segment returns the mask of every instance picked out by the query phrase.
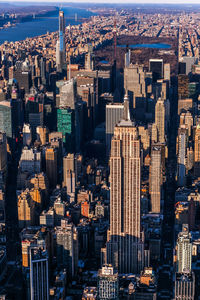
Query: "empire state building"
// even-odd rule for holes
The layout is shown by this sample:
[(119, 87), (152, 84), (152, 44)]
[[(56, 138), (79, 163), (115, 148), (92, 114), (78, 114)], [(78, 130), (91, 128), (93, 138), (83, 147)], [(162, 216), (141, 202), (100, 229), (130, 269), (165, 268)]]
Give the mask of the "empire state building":
[(140, 141), (138, 135), (137, 129), (134, 124), (130, 119), (129, 110), (129, 100), (127, 94), (124, 99), (124, 115), (123, 120), (120, 121), (115, 128), (111, 145), (110, 166), (110, 228), (107, 246), (107, 257), (108, 263), (112, 263), (114, 267), (118, 268), (119, 273), (138, 273), (143, 267), (143, 244), (140, 238), (141, 234), (140, 223), (140, 190), (141, 172), (140, 149)]

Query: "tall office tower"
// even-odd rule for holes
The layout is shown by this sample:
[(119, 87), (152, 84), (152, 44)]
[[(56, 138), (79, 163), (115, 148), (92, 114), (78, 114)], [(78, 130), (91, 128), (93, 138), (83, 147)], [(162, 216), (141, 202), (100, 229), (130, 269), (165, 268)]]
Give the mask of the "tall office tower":
[(146, 81), (147, 74), (144, 68), (144, 66), (130, 64), (129, 66), (124, 68), (124, 87), (125, 91), (127, 91), (130, 97), (130, 107), (135, 109), (137, 105), (137, 100), (141, 102), (141, 98), (146, 97), (147, 90), (147, 86)]
[(157, 127), (158, 131), (158, 142), (163, 143), (165, 143), (165, 108), (164, 101), (162, 99), (158, 99), (158, 100), (155, 107), (155, 123)]
[(14, 74), (13, 74), (15, 79), (17, 80), (18, 85), (20, 89), (24, 89), (25, 93), (29, 93), (31, 86), (31, 74), (29, 64), (29, 62), (27, 60), (23, 62), (24, 63), (18, 62), (19, 64), (16, 63), (15, 65)]
[(95, 66), (95, 57), (93, 53), (93, 48), (91, 44), (88, 44), (88, 52), (85, 56), (85, 70), (93, 71)]
[(66, 172), (69, 171), (75, 172), (75, 155), (73, 153), (69, 153), (68, 155), (63, 157), (63, 180), (65, 184), (66, 181)]
[(59, 106), (61, 107), (75, 109), (76, 102), (77, 98), (77, 94), (76, 79), (73, 78), (67, 81), (64, 81), (59, 90), (60, 90), (60, 101)]
[(49, 298), (49, 286), (48, 265), (48, 256), (47, 251), (38, 247), (32, 247), (30, 250), (30, 292), (31, 296), (30, 299), (33, 300), (48, 300)]
[(168, 63), (166, 64), (164, 64), (164, 79), (170, 81), (170, 64)]
[(75, 150), (76, 144), (76, 139), (75, 120), (75, 111), (69, 108), (64, 108), (60, 107), (62, 108), (57, 109), (57, 130), (63, 134), (63, 142), (65, 145), (66, 150), (69, 154), (71, 152), (72, 154)]
[(158, 80), (158, 82), (156, 83), (161, 84), (161, 98), (164, 100), (169, 99), (169, 85), (170, 81), (166, 80)]
[(56, 63), (57, 71), (59, 72), (66, 71), (66, 54), (65, 37), (65, 22), (64, 13), (63, 11), (59, 11), (59, 38), (56, 45)]
[(76, 272), (77, 266), (77, 257), (78, 253), (77, 249), (78, 245), (77, 240), (77, 230), (75, 226), (71, 223), (70, 223), (66, 220), (63, 219), (61, 222), (61, 226), (57, 227), (55, 232), (56, 236), (57, 261), (58, 266), (64, 268), (62, 267), (67, 268), (68, 275), (71, 279), (72, 278)]
[(9, 101), (1, 101), (0, 104), (0, 130), (1, 132), (5, 132), (8, 139), (13, 138), (14, 132), (14, 127), (13, 120), (12, 109), (11, 102)]
[(74, 154), (69, 153), (68, 155), (63, 158), (63, 186), (67, 188), (67, 192), (68, 196), (73, 203), (75, 196), (76, 179), (75, 164), (75, 158)]
[(195, 176), (200, 176), (200, 125), (197, 125), (197, 127), (195, 131), (195, 135), (194, 150), (194, 172)]
[(40, 62), (40, 75), (42, 84), (46, 85), (47, 81), (46, 70), (46, 59), (43, 57), (41, 57)]
[(178, 102), (178, 112), (179, 116), (182, 112), (186, 112), (188, 111), (192, 112), (193, 110), (193, 100), (192, 98), (189, 98), (185, 99), (179, 99)]
[(155, 123), (152, 124), (151, 133), (151, 142), (153, 142), (157, 143), (158, 141), (158, 129)]
[(102, 300), (105, 299), (110, 299), (117, 300), (118, 298), (118, 291), (119, 287), (118, 278), (118, 274), (111, 265), (103, 265), (101, 269), (98, 272), (98, 299)]
[(177, 172), (178, 184), (179, 186), (183, 186), (185, 185), (186, 177), (186, 154), (187, 136), (187, 130), (184, 128), (180, 128), (178, 129), (177, 146), (178, 163), (177, 168), (178, 168)]
[(118, 122), (122, 119), (124, 112), (124, 107), (123, 103), (113, 103), (111, 104), (107, 104), (106, 107), (106, 149), (107, 155), (110, 155), (111, 142), (113, 134), (114, 134), (114, 129)]
[(29, 188), (33, 188), (34, 187), (36, 189), (40, 189), (38, 190), (42, 191), (43, 195), (46, 197), (48, 196), (49, 186), (48, 178), (47, 178), (46, 174), (42, 172), (42, 173), (32, 175), (32, 176), (33, 177), (29, 178), (29, 182), (27, 184)]
[(143, 126), (138, 126), (138, 132), (141, 140), (142, 148), (144, 152), (144, 157), (148, 152), (149, 154), (150, 146), (150, 134), (148, 129)]
[(153, 80), (155, 83), (158, 79), (162, 79), (163, 77), (163, 59), (150, 59), (149, 62), (149, 67), (150, 73), (151, 71), (153, 76)]
[(110, 166), (110, 227), (109, 238), (107, 244), (107, 249), (108, 263), (112, 264), (114, 268), (118, 269), (119, 273), (138, 273), (143, 267), (143, 244), (140, 239), (140, 187), (141, 173), (140, 150), (140, 141), (138, 137), (137, 129), (130, 120), (128, 95), (126, 95), (124, 99), (124, 119), (120, 121), (115, 128), (111, 145)]
[(33, 202), (28, 189), (24, 191), (18, 196), (18, 218), (19, 228), (23, 228), (28, 226), (35, 225), (35, 203)]
[(7, 143), (6, 134), (0, 132), (0, 189), (4, 189), (6, 181), (7, 169)]
[[(95, 127), (98, 123), (99, 119), (99, 113), (98, 115), (100, 105), (99, 100), (100, 90), (104, 88), (105, 83), (103, 78), (99, 78), (99, 73), (96, 72), (98, 71), (85, 71), (85, 72), (77, 74), (77, 92), (81, 99), (85, 103), (86, 107), (85, 110), (85, 114), (87, 114), (87, 120), (86, 124), (87, 128), (87, 138), (91, 136)], [(89, 133), (88, 131), (89, 128)]]
[(189, 231), (189, 227), (188, 224), (183, 224), (182, 229), (182, 233), (181, 231), (178, 235), (177, 244), (177, 273), (189, 273), (191, 272), (192, 256), (192, 248), (191, 235)]
[(58, 170), (57, 169), (57, 149), (52, 147), (48, 147), (50, 148), (47, 148), (45, 153), (46, 167), (46, 173), (49, 181), (50, 189), (55, 188), (55, 187), (57, 183)]
[(188, 274), (184, 274), (176, 273), (175, 281), (174, 300), (194, 300), (195, 298), (195, 276), (193, 272), (192, 272)]
[(129, 48), (125, 54), (125, 68), (129, 67), (130, 66), (131, 56), (131, 51)]
[(179, 75), (178, 76), (178, 98), (181, 99), (187, 99), (189, 96), (189, 79), (188, 75), (185, 75), (181, 74)]
[(192, 115), (191, 112), (187, 111), (186, 113), (184, 112), (183, 111), (180, 115), (180, 125), (185, 125), (188, 130), (188, 136), (189, 138), (192, 134), (192, 131), (194, 120)]
[(23, 132), (23, 145), (26, 146), (30, 146), (30, 145), (32, 141), (32, 137), (31, 128), (29, 124), (24, 124), (22, 132)]
[(76, 183), (75, 172), (69, 171), (67, 171), (66, 177), (66, 181), (67, 195), (70, 202), (74, 202), (75, 200), (75, 191)]
[(45, 145), (47, 143), (48, 139), (48, 135), (49, 131), (47, 127), (46, 126), (42, 127), (43, 126), (39, 126), (36, 128), (37, 140), (42, 144), (40, 145)]
[(3, 190), (0, 190), (0, 224), (4, 224), (5, 226), (5, 194)]
[(151, 154), (150, 176), (149, 181), (150, 192), (151, 200), (151, 212), (156, 213), (160, 213), (161, 211), (161, 205), (162, 185), (162, 175), (161, 156), (161, 150), (162, 152), (161, 146), (157, 146), (156, 144), (152, 145)]

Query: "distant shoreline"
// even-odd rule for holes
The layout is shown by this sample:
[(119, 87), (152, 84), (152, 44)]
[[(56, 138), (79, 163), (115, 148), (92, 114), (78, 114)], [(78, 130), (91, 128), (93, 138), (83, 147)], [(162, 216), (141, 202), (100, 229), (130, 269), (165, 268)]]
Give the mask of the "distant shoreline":
[(43, 10), (41, 6), (39, 11), (39, 7), (38, 6), (38, 12), (36, 7), (36, 9), (26, 13), (27, 12), (21, 13), (12, 13), (12, 11), (7, 14), (6, 13), (4, 14), (5, 16), (4, 18), (0, 16), (0, 30), (7, 29), (5, 28), (15, 27), (16, 25), (17, 24), (26, 22), (34, 20), (36, 18), (48, 17), (53, 15), (58, 11), (58, 7), (52, 7), (54, 6), (50, 7), (46, 8), (48, 9)]
[[(46, 34), (47, 32), (49, 33), (58, 31), (59, 26), (58, 21), (58, 15), (59, 7), (54, 6), (50, 12), (45, 12), (40, 18), (41, 11), (33, 18), (32, 14), (28, 13), (32, 18), (21, 21), (12, 26), (7, 27), (0, 30), (0, 45), (6, 42), (13, 42), (25, 40), (27, 38), (32, 38)], [(77, 25), (88, 20), (92, 16), (96, 14), (84, 9), (80, 9), (69, 6), (61, 8), (65, 14), (66, 26), (70, 25)]]

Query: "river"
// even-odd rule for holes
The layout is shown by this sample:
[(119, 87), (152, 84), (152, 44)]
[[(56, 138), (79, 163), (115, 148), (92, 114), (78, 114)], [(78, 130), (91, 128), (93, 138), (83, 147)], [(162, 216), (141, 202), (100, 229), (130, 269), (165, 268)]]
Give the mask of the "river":
[[(28, 37), (32, 37), (42, 35), (47, 33), (48, 32), (53, 32), (58, 30), (58, 11), (57, 11), (50, 16), (45, 18), (45, 17), (33, 19), (32, 21), (29, 21), (21, 23), (16, 24), (16, 26), (0, 30), (0, 44), (1, 44), (6, 41), (18, 41), (26, 39)], [(62, 10), (64, 11), (66, 20), (66, 25), (72, 24), (72, 25), (80, 23), (79, 18), (87, 18), (93, 15), (95, 15), (91, 12), (83, 9), (79, 9), (70, 7), (63, 7)], [(75, 14), (77, 14), (77, 22), (75, 19)]]

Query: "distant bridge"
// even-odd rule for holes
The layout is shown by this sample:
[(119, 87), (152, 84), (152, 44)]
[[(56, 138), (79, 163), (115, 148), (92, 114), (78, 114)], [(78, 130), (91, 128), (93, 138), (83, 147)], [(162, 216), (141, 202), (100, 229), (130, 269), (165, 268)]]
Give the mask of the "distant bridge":
[[(38, 19), (57, 19), (60, 17), (56, 16), (51, 16), (53, 17), (49, 16), (45, 17), (46, 16), (37, 16), (33, 14), (33, 19), (37, 20)], [(75, 16), (73, 16), (65, 17), (65, 20), (73, 20), (77, 22), (78, 21), (83, 21), (87, 19), (88, 18), (78, 18), (78, 17), (75, 13)]]

